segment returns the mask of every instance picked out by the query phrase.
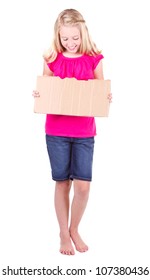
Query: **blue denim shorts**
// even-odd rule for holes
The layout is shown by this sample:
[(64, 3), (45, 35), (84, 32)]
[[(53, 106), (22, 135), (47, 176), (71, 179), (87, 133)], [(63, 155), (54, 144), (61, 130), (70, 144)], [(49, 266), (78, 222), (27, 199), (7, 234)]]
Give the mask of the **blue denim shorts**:
[(46, 135), (46, 141), (48, 153), (50, 161), (52, 175), (52, 179), (56, 181), (61, 181), (71, 179), (71, 180), (76, 179), (88, 181), (92, 181), (92, 165), (93, 161), (94, 143), (95, 142), (94, 137), (82, 138), (55, 136)]

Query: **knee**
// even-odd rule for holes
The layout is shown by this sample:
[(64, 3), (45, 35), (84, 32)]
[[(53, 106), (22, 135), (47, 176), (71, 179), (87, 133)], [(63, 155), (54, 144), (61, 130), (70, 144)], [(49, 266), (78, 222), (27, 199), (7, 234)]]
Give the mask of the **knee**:
[(75, 186), (74, 187), (74, 191), (75, 195), (79, 197), (81, 199), (83, 199), (88, 198), (90, 189), (90, 183), (88, 182), (81, 181)]
[(57, 181), (56, 184), (56, 191), (66, 194), (68, 194), (70, 192), (71, 184), (70, 180), (66, 180), (64, 181)]

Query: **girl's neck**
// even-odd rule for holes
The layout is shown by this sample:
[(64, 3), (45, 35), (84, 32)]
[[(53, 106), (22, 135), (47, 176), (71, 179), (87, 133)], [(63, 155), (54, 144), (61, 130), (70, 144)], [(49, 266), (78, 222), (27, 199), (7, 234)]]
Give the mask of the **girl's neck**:
[(61, 53), (64, 55), (64, 56), (69, 58), (70, 56), (70, 58), (79, 57), (83, 56), (83, 54), (77, 53), (70, 53), (66, 51), (66, 52)]

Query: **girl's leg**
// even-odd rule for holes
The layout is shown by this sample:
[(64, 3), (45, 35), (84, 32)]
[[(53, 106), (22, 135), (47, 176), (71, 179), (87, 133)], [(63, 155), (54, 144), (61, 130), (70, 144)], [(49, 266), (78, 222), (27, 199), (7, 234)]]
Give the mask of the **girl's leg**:
[(55, 208), (58, 221), (60, 229), (60, 238), (61, 240), (60, 251), (62, 254), (73, 255), (75, 253), (71, 242), (70, 235), (68, 227), (69, 209), (69, 196), (71, 185), (71, 181), (69, 180), (65, 181), (58, 181), (56, 182), (55, 193)]
[(78, 232), (78, 227), (84, 212), (86, 207), (89, 195), (90, 186), (90, 182), (86, 181), (78, 180), (74, 180), (74, 197), (72, 202), (71, 211), (71, 217), (70, 230), (69, 228), (71, 238), (75, 245), (77, 251), (78, 250), (80, 252), (84, 252), (88, 250), (88, 246), (84, 243), (80, 236)]

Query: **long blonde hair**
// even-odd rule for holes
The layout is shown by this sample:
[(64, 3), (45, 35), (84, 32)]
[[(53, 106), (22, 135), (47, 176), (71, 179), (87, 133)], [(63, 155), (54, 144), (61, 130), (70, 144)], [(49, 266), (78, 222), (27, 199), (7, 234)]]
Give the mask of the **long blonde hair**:
[[(60, 39), (60, 28), (62, 25), (65, 26), (75, 26), (79, 29), (81, 37), (81, 44), (79, 49), (79, 53), (87, 54), (91, 55), (95, 55), (101, 53), (96, 46), (96, 44), (94, 43), (90, 37), (89, 32), (84, 19), (83, 17), (77, 10), (73, 9), (65, 9), (59, 14), (54, 25), (54, 35), (52, 43), (52, 49), (57, 53), (66, 51), (65, 50), (65, 49), (62, 45)], [(48, 59), (48, 57), (46, 57), (44, 58)]]

